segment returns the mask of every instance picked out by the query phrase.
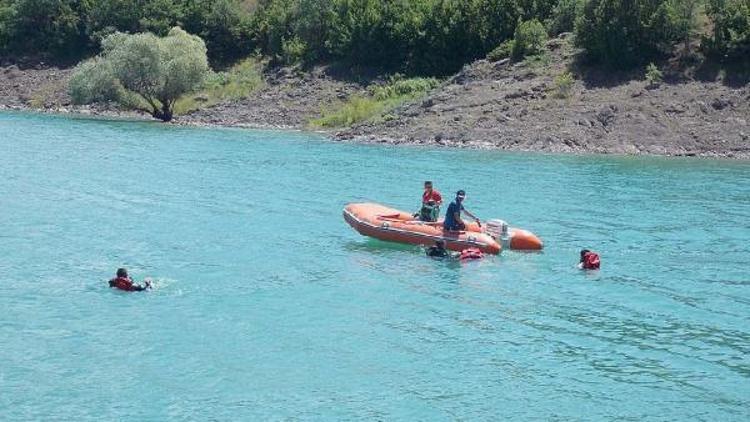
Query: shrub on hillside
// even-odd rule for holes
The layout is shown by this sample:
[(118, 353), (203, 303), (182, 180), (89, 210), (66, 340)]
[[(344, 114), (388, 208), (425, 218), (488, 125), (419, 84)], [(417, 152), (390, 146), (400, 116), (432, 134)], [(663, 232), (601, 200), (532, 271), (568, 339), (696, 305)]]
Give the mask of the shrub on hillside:
[(750, 61), (750, 0), (708, 0), (706, 7), (707, 14), (713, 22), (713, 30), (710, 37), (705, 40), (706, 51), (722, 58), (746, 61)]
[(677, 31), (665, 0), (587, 0), (575, 24), (575, 43), (584, 49), (586, 57), (592, 62), (618, 68), (627, 68), (645, 62), (668, 51), (675, 40)]
[(655, 88), (659, 86), (663, 80), (663, 73), (659, 69), (654, 63), (650, 63), (646, 68), (645, 77), (647, 84), (648, 88)]
[(437, 87), (439, 81), (434, 78), (415, 78), (405, 79), (399, 75), (393, 75), (385, 85), (376, 86), (371, 89), (371, 95), (377, 100), (382, 101), (393, 98), (402, 97), (411, 97), (424, 94)]
[(299, 37), (295, 36), (290, 39), (282, 41), (282, 60), (284, 64), (290, 65), (303, 63), (306, 53), (306, 45)]
[(46, 53), (61, 58), (76, 57), (81, 51), (84, 37), (81, 30), (80, 7), (80, 2), (73, 0), (4, 0), (0, 6), (0, 36), (5, 33), (7, 48), (17, 54), (24, 55)]
[(547, 30), (551, 36), (556, 36), (565, 32), (570, 32), (574, 30), (575, 22), (576, 18), (581, 12), (584, 0), (559, 0), (552, 10), (550, 17), (545, 21)]
[(511, 55), (514, 60), (520, 60), (527, 56), (532, 56), (541, 53), (544, 49), (544, 45), (547, 39), (547, 33), (542, 23), (535, 19), (531, 19), (533, 20), (521, 22), (516, 29), (512, 48)]
[(487, 59), (491, 61), (497, 61), (505, 59), (510, 57), (513, 49), (513, 44), (514, 46), (513, 40), (507, 40), (502, 43), (494, 49), (489, 53), (487, 55)]
[[(204, 0), (202, 3), (206, 4), (193, 18), (190, 26), (186, 26), (186, 31), (198, 35), (205, 41), (209, 59), (217, 63), (229, 63), (246, 56), (253, 51), (251, 17), (249, 12), (244, 9), (240, 0), (216, 0), (208, 1)], [(187, 15), (189, 10), (188, 6), (193, 2), (186, 2), (186, 9), (183, 14)], [(183, 19), (187, 21), (187, 16)]]
[(563, 99), (570, 97), (574, 84), (574, 79), (572, 73), (566, 72), (555, 78), (554, 84), (555, 82), (554, 97)]

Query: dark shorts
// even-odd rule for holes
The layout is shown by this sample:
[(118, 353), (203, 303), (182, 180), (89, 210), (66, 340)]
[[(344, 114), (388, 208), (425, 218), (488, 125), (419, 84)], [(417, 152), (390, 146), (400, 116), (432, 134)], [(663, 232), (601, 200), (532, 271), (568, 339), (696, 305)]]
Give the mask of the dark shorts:
[(457, 223), (451, 226), (444, 226), (444, 230), (449, 231), (460, 231), (465, 230), (466, 227), (465, 224), (459, 223)]

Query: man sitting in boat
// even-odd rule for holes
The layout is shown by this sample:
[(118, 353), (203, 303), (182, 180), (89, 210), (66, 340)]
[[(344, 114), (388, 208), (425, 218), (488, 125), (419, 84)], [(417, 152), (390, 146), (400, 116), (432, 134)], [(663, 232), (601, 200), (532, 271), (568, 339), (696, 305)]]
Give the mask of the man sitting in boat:
[(481, 226), (480, 220), (470, 212), (464, 208), (463, 203), (466, 195), (464, 190), (459, 190), (454, 201), (449, 206), (447, 210), (443, 226), (445, 231), (458, 231), (465, 230), (466, 226), (461, 217), (461, 211), (465, 212), (468, 216), (472, 218)]
[(430, 222), (435, 222), (438, 220), (440, 207), (442, 204), (442, 197), (439, 191), (435, 190), (431, 181), (424, 181), (424, 192), (422, 196), (422, 205), (420, 211), (413, 215), (421, 221)]

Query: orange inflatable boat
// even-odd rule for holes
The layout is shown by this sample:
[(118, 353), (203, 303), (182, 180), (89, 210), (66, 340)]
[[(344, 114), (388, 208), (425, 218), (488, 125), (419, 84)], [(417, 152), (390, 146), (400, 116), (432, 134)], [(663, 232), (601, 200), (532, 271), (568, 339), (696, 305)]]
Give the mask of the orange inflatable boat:
[(444, 231), (442, 221), (431, 223), (415, 220), (412, 214), (373, 203), (357, 203), (347, 205), (343, 211), (343, 215), (348, 224), (362, 235), (388, 241), (420, 245), (431, 246), (438, 240), (445, 241), (447, 250), (460, 251), (469, 248), (479, 248), (483, 253), (498, 254), (503, 247), (520, 250), (540, 250), (543, 246), (541, 240), (532, 233), (524, 230), (510, 228), (501, 220), (489, 220), (484, 228), (475, 223), (467, 224), (467, 231)]

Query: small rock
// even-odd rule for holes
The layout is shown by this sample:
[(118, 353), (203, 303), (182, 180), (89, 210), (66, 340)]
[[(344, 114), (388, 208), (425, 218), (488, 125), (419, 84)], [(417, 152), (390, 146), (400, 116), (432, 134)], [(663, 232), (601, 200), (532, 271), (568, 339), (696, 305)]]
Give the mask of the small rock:
[(615, 113), (617, 110), (616, 106), (610, 106), (602, 109), (596, 115), (596, 119), (605, 127), (614, 123), (615, 119)]
[(731, 102), (723, 98), (716, 98), (711, 102), (711, 106), (715, 109), (718, 110), (722, 110), (726, 108), (731, 105)]
[(686, 111), (686, 107), (684, 105), (678, 104), (670, 104), (665, 108), (665, 112), (669, 113), (678, 114), (684, 113)]
[(494, 63), (495, 70), (505, 66), (510, 63), (510, 59), (508, 58), (504, 58), (506, 59), (502, 59)]

